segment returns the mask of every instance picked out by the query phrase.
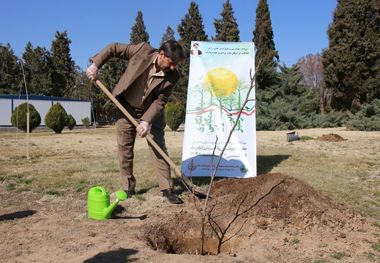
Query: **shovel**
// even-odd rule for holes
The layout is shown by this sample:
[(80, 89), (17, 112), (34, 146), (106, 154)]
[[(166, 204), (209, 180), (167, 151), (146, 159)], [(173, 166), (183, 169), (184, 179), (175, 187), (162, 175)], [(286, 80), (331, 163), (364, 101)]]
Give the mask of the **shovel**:
[[(193, 184), (189, 178), (182, 174), (175, 164), (163, 150), (159, 146), (153, 139), (149, 133), (145, 138), (164, 159), (174, 171), (176, 176), (180, 178), (185, 187), (195, 195), (201, 198), (206, 197), (206, 192), (201, 188)], [(136, 128), (139, 124), (133, 117), (125, 108), (110, 92), (104, 85), (100, 80), (96, 80), (96, 84), (119, 109)]]

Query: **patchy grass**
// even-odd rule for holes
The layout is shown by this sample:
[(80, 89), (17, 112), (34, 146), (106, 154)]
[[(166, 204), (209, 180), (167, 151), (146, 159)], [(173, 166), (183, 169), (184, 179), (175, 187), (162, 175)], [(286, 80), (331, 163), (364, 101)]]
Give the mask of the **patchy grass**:
[(304, 135), (305, 136), (300, 136), (300, 140), (303, 141), (314, 140), (314, 138), (313, 137)]
[(376, 242), (378, 243), (373, 243), (372, 246), (373, 250), (379, 252), (380, 252), (380, 242)]
[(274, 131), (276, 132), (265, 131), (257, 133), (258, 171), (267, 172), (280, 172), (300, 179), (316, 188), (333, 199), (339, 202), (345, 203), (364, 214), (364, 215), (380, 220), (380, 132), (360, 132), (348, 131), (343, 128), (337, 128), (333, 129), (310, 129), (298, 131), (301, 136), (317, 137), (326, 134), (335, 133), (347, 140), (339, 142), (330, 142), (314, 140), (300, 141), (288, 143), (284, 138), (285, 131)]
[(343, 259), (344, 256), (345, 258), (345, 254), (342, 252), (335, 252), (330, 256), (333, 258), (339, 260)]
[[(271, 172), (280, 172), (301, 179), (335, 200), (347, 204), (356, 210), (376, 220), (375, 224), (380, 225), (380, 132), (370, 132), (348, 131), (343, 128), (333, 129), (310, 129), (297, 131), (303, 140), (288, 143), (286, 139), (286, 131), (257, 131), (257, 166), (259, 174)], [(0, 183), (4, 185), (7, 190), (16, 192), (29, 191), (39, 192), (45, 194), (49, 192), (64, 195), (68, 193), (85, 193), (92, 186), (101, 185), (111, 192), (122, 188), (121, 179), (119, 173), (116, 146), (116, 136), (114, 127), (92, 129), (64, 130), (62, 134), (55, 134), (51, 131), (39, 130), (33, 132), (30, 136), (30, 160), (26, 159), (26, 137), (24, 133), (1, 132), (0, 141)], [(150, 154), (145, 139), (138, 138), (136, 142), (135, 151), (134, 173), (138, 181), (137, 191), (142, 194), (158, 185), (156, 180), (150, 160)], [(169, 154), (176, 164), (180, 166), (182, 150), (183, 133), (167, 131), (166, 140)], [(328, 142), (311, 139), (330, 133), (337, 134), (347, 140), (339, 142)]]
[(373, 262), (380, 262), (380, 256), (375, 254), (371, 252), (367, 252), (365, 253), (364, 253), (366, 258), (370, 261)]

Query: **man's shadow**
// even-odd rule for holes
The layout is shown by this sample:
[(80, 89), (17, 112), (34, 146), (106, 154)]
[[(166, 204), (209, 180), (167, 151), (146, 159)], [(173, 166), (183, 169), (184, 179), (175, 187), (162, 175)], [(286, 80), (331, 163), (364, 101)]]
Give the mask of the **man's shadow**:
[(138, 252), (139, 251), (135, 249), (131, 249), (119, 248), (120, 249), (106, 252), (102, 252), (97, 254), (91, 258), (85, 260), (84, 263), (88, 263), (115, 262), (115, 263), (122, 262), (132, 262), (140, 260), (137, 258), (130, 258), (130, 257)]
[(32, 210), (22, 210), (24, 211), (19, 211), (12, 213), (1, 215), (0, 216), (0, 222), (3, 221), (19, 219), (31, 216), (37, 212), (38, 211)]

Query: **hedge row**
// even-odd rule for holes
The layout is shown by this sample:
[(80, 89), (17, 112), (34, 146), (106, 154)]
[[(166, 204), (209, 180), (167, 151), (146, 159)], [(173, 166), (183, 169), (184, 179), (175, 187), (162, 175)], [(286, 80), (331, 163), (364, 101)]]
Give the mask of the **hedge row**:
[[(45, 125), (56, 133), (61, 133), (66, 125), (71, 131), (76, 124), (75, 118), (71, 114), (67, 114), (65, 110), (60, 103), (56, 103), (50, 107), (45, 117)], [(40, 115), (33, 105), (25, 102), (14, 109), (11, 116), (11, 122), (13, 126), (23, 131), (27, 131), (27, 113), (29, 108), (29, 130), (32, 131), (41, 124), (41, 119)], [(81, 121), (87, 124), (88, 118), (86, 118)]]

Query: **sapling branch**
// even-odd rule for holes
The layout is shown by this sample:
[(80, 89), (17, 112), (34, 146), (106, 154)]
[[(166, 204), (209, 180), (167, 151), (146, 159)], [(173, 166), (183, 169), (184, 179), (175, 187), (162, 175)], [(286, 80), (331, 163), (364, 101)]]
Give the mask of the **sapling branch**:
[[(205, 226), (206, 216), (210, 225), (213, 230), (217, 235), (219, 240), (218, 253), (220, 253), (221, 246), (223, 242), (223, 239), (227, 231), (231, 226), (238, 216), (236, 214), (235, 216), (224, 231), (222, 229), (214, 220), (214, 227), (212, 221), (211, 213), (208, 209), (209, 200), (211, 191), (215, 177), (217, 172), (224, 153), (238, 124), (243, 111), (246, 106), (249, 102), (255, 100), (249, 98), (252, 90), (255, 88), (255, 82), (256, 74), (260, 66), (261, 62), (260, 60), (255, 71), (255, 75), (252, 75), (252, 69), (250, 69), (250, 85), (245, 98), (242, 105), (239, 110), (235, 121), (229, 133), (226, 141), (218, 157), (215, 167), (213, 167), (213, 158), (215, 154), (215, 150), (217, 145), (218, 137), (216, 137), (216, 143), (215, 141), (210, 167), (213, 169), (209, 169), (212, 171), (210, 181), (207, 192), (202, 211), (201, 212), (202, 216), (201, 237), (201, 253), (204, 254), (204, 244)], [(237, 214), (239, 214), (241, 203), (238, 208)], [(245, 197), (243, 201), (244, 203)]]

